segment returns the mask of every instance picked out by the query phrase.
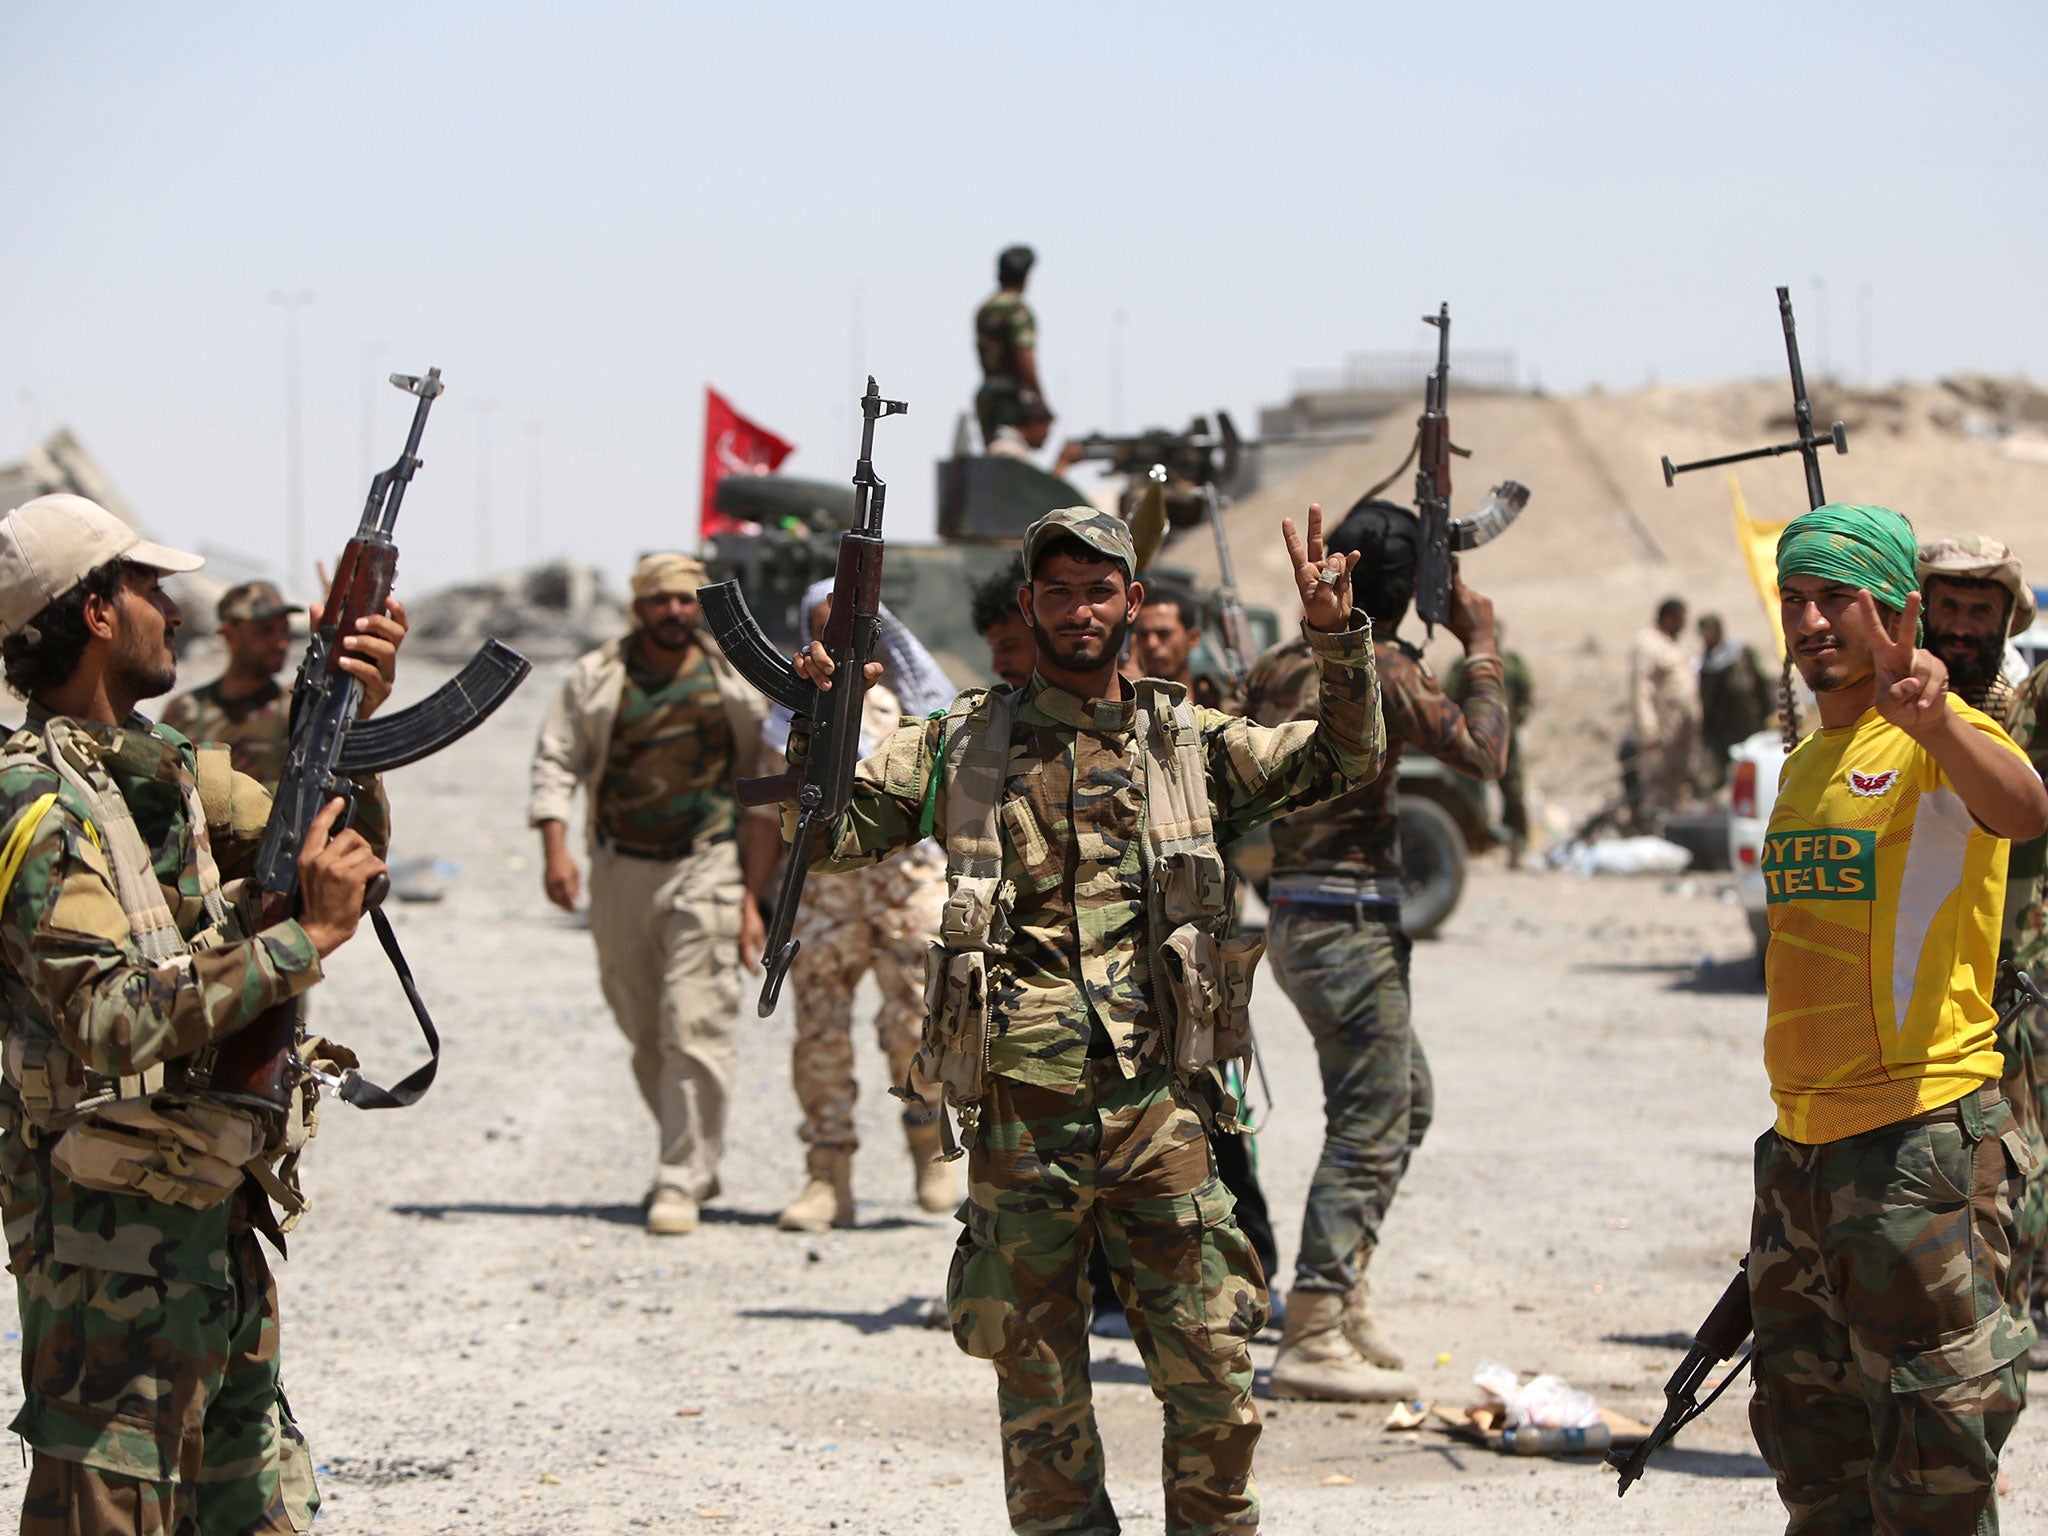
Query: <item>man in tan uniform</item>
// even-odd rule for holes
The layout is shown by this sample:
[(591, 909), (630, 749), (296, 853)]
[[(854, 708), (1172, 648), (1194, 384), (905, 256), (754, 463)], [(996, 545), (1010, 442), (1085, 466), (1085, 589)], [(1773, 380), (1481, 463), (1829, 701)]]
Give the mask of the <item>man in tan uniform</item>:
[(1700, 699), (1692, 661), (1681, 641), (1688, 611), (1683, 600), (1670, 596), (1659, 605), (1654, 624), (1638, 634), (1631, 646), (1630, 721), (1641, 785), (1636, 817), (1645, 827), (1656, 828), (1693, 793), (1693, 766), (1700, 730)]
[(287, 603), (277, 587), (266, 581), (250, 581), (231, 588), (216, 605), (220, 636), (228, 654), (228, 667), (218, 679), (169, 700), (161, 721), (195, 743), (220, 742), (229, 745), (233, 767), (275, 792), (284, 767), (292, 690), (278, 681), (291, 652), (290, 616), (305, 610)]
[[(944, 853), (928, 838), (894, 861), (810, 878), (793, 930), (802, 954), (792, 973), (796, 1026), (791, 1055), (793, 1085), (804, 1115), (798, 1132), (807, 1148), (805, 1188), (778, 1218), (783, 1231), (817, 1232), (855, 1225), (851, 1162), (859, 1144), (854, 1117), (859, 1088), (854, 1075), (853, 999), (861, 975), (872, 971), (882, 998), (873, 1021), (892, 1087), (913, 1086), (921, 1098), (905, 1106), (902, 1117), (920, 1207), (930, 1213), (951, 1212), (960, 1196), (952, 1170), (940, 1160), (939, 1099), (925, 1081), (911, 1082), (911, 1064), (923, 1032), (926, 952), (937, 937), (946, 894)], [(876, 655), (887, 669), (863, 699), (862, 756), (868, 755), (904, 721), (947, 708), (958, 691), (914, 635), (884, 606)], [(765, 773), (780, 772), (792, 718), (778, 706), (765, 725)], [(829, 613), (832, 581), (815, 582), (803, 597), (812, 636), (822, 633)], [(779, 848), (774, 823), (760, 823), (761, 834)]]
[(700, 626), (703, 566), (688, 555), (658, 554), (643, 558), (632, 575), (632, 631), (574, 663), (543, 720), (532, 765), (529, 821), (542, 835), (545, 894), (564, 911), (576, 909), (582, 878), (568, 847), (566, 825), (577, 787), (585, 792), (591, 928), (605, 997), (633, 1049), (635, 1080), (659, 1127), (658, 1165), (646, 1215), (650, 1233), (681, 1234), (696, 1230), (701, 1202), (716, 1195), (734, 1059), (740, 964), (755, 970), (765, 936), (760, 915), (748, 898), (736, 845), (741, 816), (732, 785), (755, 772), (766, 702), (742, 681)]

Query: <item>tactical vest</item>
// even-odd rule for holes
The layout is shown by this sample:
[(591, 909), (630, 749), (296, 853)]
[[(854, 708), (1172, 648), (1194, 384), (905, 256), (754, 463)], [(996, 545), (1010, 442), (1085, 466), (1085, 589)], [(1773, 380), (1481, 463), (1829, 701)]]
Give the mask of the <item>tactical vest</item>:
[[(1253, 977), (1265, 940), (1228, 937), (1233, 913), (1229, 876), (1216, 842), (1200, 731), (1193, 707), (1176, 686), (1145, 678), (1138, 682), (1135, 719), (1143, 824), (1141, 849), (1152, 943), (1152, 1001), (1165, 1035), (1175, 1084), (1184, 1091), (1206, 1082), (1210, 1097), (1184, 1094), (1206, 1116), (1219, 1110), (1237, 1124), (1237, 1103), (1224, 1086), (1220, 1066), (1251, 1055), (1250, 1001)], [(988, 1073), (990, 1035), (989, 982), (991, 960), (1007, 954), (1015, 886), (1004, 878), (998, 809), (1009, 772), (1016, 693), (998, 689), (963, 693), (945, 716), (927, 800), (945, 795), (948, 893), (938, 939), (927, 951), (924, 1036), (911, 1073), (937, 1085), (961, 1124), (958, 1139), (941, 1116), (945, 1159), (956, 1159), (976, 1137)]]
[[(5, 1011), (5, 1044), (0, 1053), (0, 1128), (23, 1135), (34, 1145), (50, 1142), (52, 1165), (82, 1187), (132, 1194), (202, 1210), (232, 1197), (247, 1173), (282, 1209), (287, 1230), (305, 1209), (295, 1174), (298, 1155), (317, 1127), (317, 1082), (309, 1077), (281, 1117), (211, 1091), (212, 1047), (122, 1078), (93, 1072), (55, 1035), (18, 975), (0, 968), (0, 1005)], [(253, 912), (238, 913), (241, 891), (223, 887), (210, 847), (208, 825), (232, 825), (234, 774), (226, 745), (199, 745), (196, 774), (174, 774), (189, 829), (205, 922), (189, 940), (180, 933), (143, 839), (95, 741), (65, 719), (54, 719), (41, 731), (25, 728), (0, 747), (0, 770), (32, 764), (56, 771), (61, 787), (20, 810), (0, 841), (0, 903), (5, 901), (39, 826), (61, 799), (105, 859), (136, 948), (152, 964), (170, 963), (252, 932)], [(116, 750), (115, 761), (160, 778), (162, 739), (137, 730)], [(302, 1059), (332, 1061), (349, 1053), (316, 1040), (302, 1046)]]

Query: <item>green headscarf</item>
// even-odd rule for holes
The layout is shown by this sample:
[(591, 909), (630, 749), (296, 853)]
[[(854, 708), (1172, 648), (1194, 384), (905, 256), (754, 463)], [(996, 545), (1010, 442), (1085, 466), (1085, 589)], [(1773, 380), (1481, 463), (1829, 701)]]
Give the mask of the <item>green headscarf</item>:
[(1778, 582), (1792, 576), (1808, 576), (1869, 590), (1878, 605), (1896, 614), (1904, 611), (1908, 595), (1918, 590), (1916, 538), (1908, 519), (1884, 507), (1830, 502), (1791, 521), (1780, 536), (1776, 552)]

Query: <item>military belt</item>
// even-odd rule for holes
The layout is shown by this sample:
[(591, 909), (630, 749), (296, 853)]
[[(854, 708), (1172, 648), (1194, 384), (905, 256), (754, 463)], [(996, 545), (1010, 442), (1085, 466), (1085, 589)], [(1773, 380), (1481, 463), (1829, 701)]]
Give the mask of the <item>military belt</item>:
[(1398, 877), (1360, 877), (1326, 874), (1274, 876), (1269, 882), (1265, 898), (1269, 906), (1296, 905), (1354, 908), (1398, 908), (1406, 895), (1405, 882)]
[(695, 852), (735, 840), (735, 833), (731, 831), (720, 832), (704, 839), (688, 838), (675, 843), (657, 846), (634, 845), (620, 842), (600, 829), (595, 834), (595, 841), (599, 847), (625, 858), (654, 862), (675, 862), (690, 856)]

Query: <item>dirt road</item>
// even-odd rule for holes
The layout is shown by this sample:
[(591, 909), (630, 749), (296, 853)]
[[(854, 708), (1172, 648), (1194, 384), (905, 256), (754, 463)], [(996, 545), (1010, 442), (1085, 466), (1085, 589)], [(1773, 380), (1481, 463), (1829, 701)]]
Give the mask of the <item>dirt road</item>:
[[(417, 1110), (366, 1115), (329, 1103), (307, 1176), (316, 1204), (282, 1269), (286, 1385), (324, 1471), (321, 1530), (341, 1533), (1002, 1532), (990, 1371), (917, 1322), (918, 1301), (941, 1290), (954, 1223), (919, 1214), (876, 1051), (862, 1044), (861, 1229), (813, 1239), (777, 1232), (773, 1215), (795, 1191), (801, 1164), (787, 1066), (790, 1021), (742, 1018), (738, 1101), (721, 1196), (693, 1238), (649, 1240), (638, 1222), (654, 1141), (596, 982), (587, 934), (545, 905), (522, 812), (526, 752), (549, 679), (542, 676), (470, 742), (392, 783), (401, 854), (459, 865), (445, 902), (397, 909), (402, 936), (448, 1040), (440, 1083)], [(1650, 1417), (1683, 1340), (1730, 1275), (1746, 1231), (1749, 1144), (1769, 1119), (1746, 929), (1712, 882), (1602, 881), (1481, 869), (1446, 934), (1415, 953), (1416, 1017), (1436, 1072), (1440, 1116), (1393, 1213), (1376, 1269), (1379, 1305), (1436, 1400), (1462, 1403), (1481, 1359), (1557, 1371), (1616, 1407)], [(1770, 1533), (1783, 1519), (1747, 1434), (1740, 1387), (1623, 1501), (1597, 1467), (1498, 1457), (1433, 1434), (1383, 1434), (1378, 1410), (1270, 1402), (1258, 1467), (1271, 1531), (1290, 1533)], [(1257, 1016), (1277, 1106), (1258, 1149), (1288, 1260), (1321, 1123), (1307, 1038), (1278, 990), (1263, 981)], [(1099, 1342), (1097, 1399), (1126, 1530), (1159, 1531), (1158, 1416), (1131, 1345)], [(318, 1027), (358, 1046), (372, 1075), (399, 1073), (419, 1051), (395, 986), (367, 934), (339, 957), (316, 1001)], [(2045, 1528), (2048, 1433), (2023, 1422), (2009, 1453), (2008, 1531)], [(0, 1471), (0, 1501), (18, 1497), (21, 1471)], [(413, 666), (408, 694), (435, 679)]]

